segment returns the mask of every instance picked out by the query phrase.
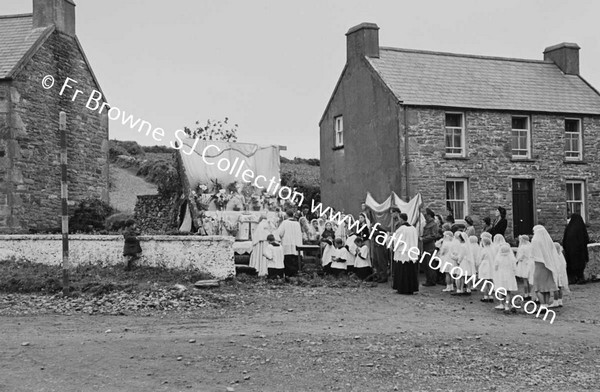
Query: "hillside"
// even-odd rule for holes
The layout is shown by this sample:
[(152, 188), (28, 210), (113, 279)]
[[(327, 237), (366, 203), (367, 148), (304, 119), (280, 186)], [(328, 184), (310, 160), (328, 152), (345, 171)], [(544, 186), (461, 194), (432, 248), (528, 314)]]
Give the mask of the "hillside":
[(144, 180), (143, 178), (137, 176), (129, 170), (117, 166), (111, 163), (110, 170), (111, 181), (110, 200), (111, 206), (121, 212), (129, 212), (133, 213), (137, 199), (137, 195), (157, 194), (157, 186)]
[[(174, 170), (173, 150), (163, 146), (143, 147), (134, 142), (111, 140), (110, 154), (111, 158), (111, 180), (114, 184), (114, 189), (111, 188), (111, 204), (121, 211), (133, 211), (137, 194), (157, 194), (159, 181), (167, 177), (166, 173)], [(294, 186), (306, 196), (307, 200), (314, 198), (320, 200), (320, 169), (318, 159), (308, 159), (296, 158), (292, 160), (281, 157), (281, 177), (283, 185)], [(180, 187), (169, 182), (165, 188)]]

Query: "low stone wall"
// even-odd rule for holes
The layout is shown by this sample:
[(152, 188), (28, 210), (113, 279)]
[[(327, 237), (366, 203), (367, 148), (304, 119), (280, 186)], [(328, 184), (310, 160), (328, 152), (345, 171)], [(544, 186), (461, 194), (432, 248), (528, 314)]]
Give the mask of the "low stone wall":
[[(136, 261), (138, 265), (183, 269), (191, 269), (212, 275), (216, 279), (223, 279), (235, 276), (234, 254), (233, 247), (234, 238), (223, 236), (142, 236), (138, 237), (143, 251), (141, 260)], [(112, 235), (69, 235), (69, 259), (73, 266), (81, 264), (111, 265), (124, 264), (123, 254), (124, 240), (122, 236)], [(0, 235), (0, 249), (7, 251), (1, 253), (8, 254), (13, 253), (17, 258), (50, 265), (60, 265), (62, 261), (62, 235)]]
[(159, 195), (138, 195), (134, 213), (134, 218), (139, 228), (143, 233), (150, 234), (164, 234), (178, 229), (178, 222), (179, 208), (182, 202), (176, 197), (169, 198)]

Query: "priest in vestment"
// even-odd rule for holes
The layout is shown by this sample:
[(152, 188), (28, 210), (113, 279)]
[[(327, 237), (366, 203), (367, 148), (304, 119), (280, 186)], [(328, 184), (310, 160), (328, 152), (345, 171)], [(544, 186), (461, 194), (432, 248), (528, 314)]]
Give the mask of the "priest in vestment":
[(275, 233), (281, 240), (281, 246), (283, 247), (285, 272), (286, 277), (288, 277), (297, 275), (299, 268), (298, 259), (297, 246), (302, 246), (302, 234), (301, 227), (298, 221), (294, 219), (294, 212), (291, 210), (287, 210), (286, 213), (287, 219), (282, 222)]
[(252, 234), (252, 253), (251, 251), (249, 266), (255, 269), (259, 276), (267, 276), (268, 272), (267, 266), (267, 262), (264, 256), (264, 250), (267, 244), (267, 235), (272, 234), (272, 230), (266, 214), (262, 214), (259, 219), (259, 222)]
[(418, 291), (419, 285), (418, 277), (419, 265), (419, 234), (416, 228), (407, 222), (408, 218), (407, 214), (403, 213), (399, 214), (400, 225), (394, 234), (391, 240), (391, 244), (393, 251), (393, 288), (400, 294), (413, 294)]

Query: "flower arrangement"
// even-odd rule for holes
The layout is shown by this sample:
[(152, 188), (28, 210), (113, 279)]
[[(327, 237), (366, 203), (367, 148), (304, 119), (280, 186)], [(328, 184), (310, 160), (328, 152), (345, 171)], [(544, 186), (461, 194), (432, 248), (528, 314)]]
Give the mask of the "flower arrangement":
[(212, 200), (213, 199), (218, 210), (220, 211), (224, 210), (227, 204), (231, 197), (229, 193), (228, 195), (225, 189), (220, 189), (217, 193), (212, 196)]
[(201, 211), (206, 211), (212, 198), (212, 194), (207, 194), (208, 187), (203, 184), (199, 184), (195, 189), (191, 191), (191, 196), (195, 202), (197, 208)]

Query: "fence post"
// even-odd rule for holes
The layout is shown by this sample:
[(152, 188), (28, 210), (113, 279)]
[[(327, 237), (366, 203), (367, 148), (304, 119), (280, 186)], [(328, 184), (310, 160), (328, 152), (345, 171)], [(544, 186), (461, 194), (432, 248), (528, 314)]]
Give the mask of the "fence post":
[(68, 210), (67, 165), (67, 145), (66, 122), (66, 112), (61, 111), (59, 115), (60, 145), (61, 182), (62, 223), (62, 260), (63, 282), (63, 295), (69, 295), (70, 290), (69, 273), (69, 254), (68, 231)]

